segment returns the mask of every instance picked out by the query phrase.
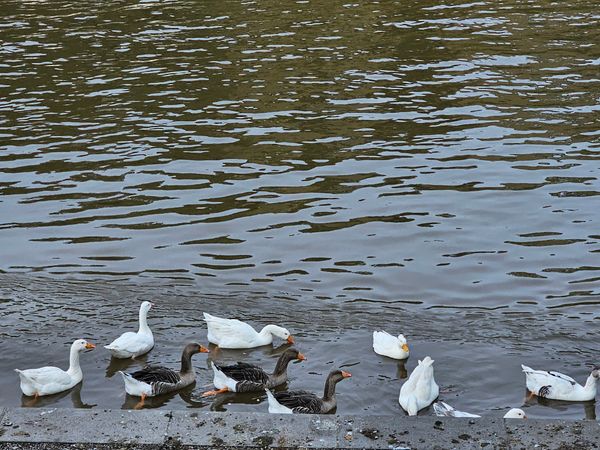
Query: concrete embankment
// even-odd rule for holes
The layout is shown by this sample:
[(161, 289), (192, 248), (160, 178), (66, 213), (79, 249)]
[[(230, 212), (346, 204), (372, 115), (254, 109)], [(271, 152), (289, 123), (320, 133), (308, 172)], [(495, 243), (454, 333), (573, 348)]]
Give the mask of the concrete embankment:
[(490, 418), (474, 419), (392, 416), (338, 416), (282, 415), (154, 410), (133, 411), (123, 410), (41, 409), (5, 408), (0, 410), (0, 448), (13, 450), (30, 449), (162, 449), (194, 447), (207, 449), (236, 448), (384, 449), (388, 450), (455, 449), (535, 449), (580, 450), (600, 448), (600, 427), (596, 421), (508, 420)]

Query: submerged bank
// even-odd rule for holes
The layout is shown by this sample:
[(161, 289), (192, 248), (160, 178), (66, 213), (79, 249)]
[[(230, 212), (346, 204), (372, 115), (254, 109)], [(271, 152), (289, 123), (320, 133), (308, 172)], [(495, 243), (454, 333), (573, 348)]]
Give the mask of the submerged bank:
[(183, 447), (220, 448), (250, 448), (395, 449), (502, 449), (596, 449), (600, 440), (600, 428), (595, 421), (532, 420), (468, 419), (425, 417), (413, 418), (394, 416), (359, 416), (275, 415), (255, 413), (227, 413), (151, 410), (94, 410), (5, 408), (0, 411), (0, 448), (20, 449), (93, 448), (179, 448)]

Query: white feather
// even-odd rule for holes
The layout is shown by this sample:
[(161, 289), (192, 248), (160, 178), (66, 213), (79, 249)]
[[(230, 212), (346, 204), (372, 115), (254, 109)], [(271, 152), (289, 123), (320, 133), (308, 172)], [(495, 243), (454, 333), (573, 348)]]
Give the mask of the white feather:
[(275, 397), (270, 391), (271, 390), (265, 389), (268, 401), (268, 412), (274, 414), (293, 414), (292, 409), (280, 404)]

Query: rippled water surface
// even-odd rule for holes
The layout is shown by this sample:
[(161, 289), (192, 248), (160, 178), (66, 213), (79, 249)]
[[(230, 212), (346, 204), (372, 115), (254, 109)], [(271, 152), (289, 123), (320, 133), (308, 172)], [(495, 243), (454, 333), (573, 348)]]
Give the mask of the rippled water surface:
[[(396, 400), (402, 376), (423, 355), (431, 353), (446, 400), (471, 411), (501, 415), (501, 408), (520, 405), (525, 397), (520, 362), (565, 371), (582, 381), (597, 360), (600, 292), (600, 12), (593, 1), (362, 2), (302, 1), (53, 2), (8, 0), (0, 4), (0, 345), (0, 396), (3, 404), (22, 404), (13, 369), (62, 361), (67, 344), (79, 335), (106, 343), (135, 322), (138, 301), (152, 297), (159, 305), (150, 321), (161, 339), (147, 360), (176, 364), (184, 340), (206, 340), (201, 311), (290, 325), (310, 360), (291, 368), (309, 389), (321, 389), (323, 376), (333, 366), (345, 365), (356, 376), (340, 385), (340, 412), (400, 413)], [(81, 389), (44, 402), (60, 406), (130, 407), (103, 349), (83, 356), (87, 376)], [(381, 327), (408, 335), (414, 354), (404, 367), (371, 353), (369, 332)], [(198, 397), (209, 376), (204, 354), (197, 358), (201, 381), (195, 389), (163, 401), (170, 405), (253, 410), (260, 397), (230, 399), (217, 406)], [(540, 417), (593, 417), (594, 405), (537, 404), (528, 413)], [(279, 350), (223, 353), (224, 360), (246, 358), (271, 366)]]

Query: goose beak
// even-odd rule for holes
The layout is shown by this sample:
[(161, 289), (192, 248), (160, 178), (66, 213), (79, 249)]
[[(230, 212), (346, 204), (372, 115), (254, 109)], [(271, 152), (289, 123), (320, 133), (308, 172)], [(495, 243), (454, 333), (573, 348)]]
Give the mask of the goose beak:
[(341, 371), (343, 378), (348, 378), (352, 376), (351, 373), (345, 371)]
[(210, 350), (207, 348), (201, 345), (200, 346), (199, 351), (197, 352), (202, 353), (210, 353)]
[(405, 352), (409, 352), (409, 348), (407, 344), (403, 344), (402, 346), (402, 350)]
[(96, 346), (93, 344), (88, 342), (85, 344), (85, 348), (88, 349), (95, 349)]
[(298, 353), (297, 358), (297, 360), (302, 361), (306, 360), (305, 354), (304, 356), (302, 353)]
[(294, 337), (290, 335), (287, 339), (287, 343), (292, 344), (296, 343), (295, 342), (294, 338), (292, 338)]

